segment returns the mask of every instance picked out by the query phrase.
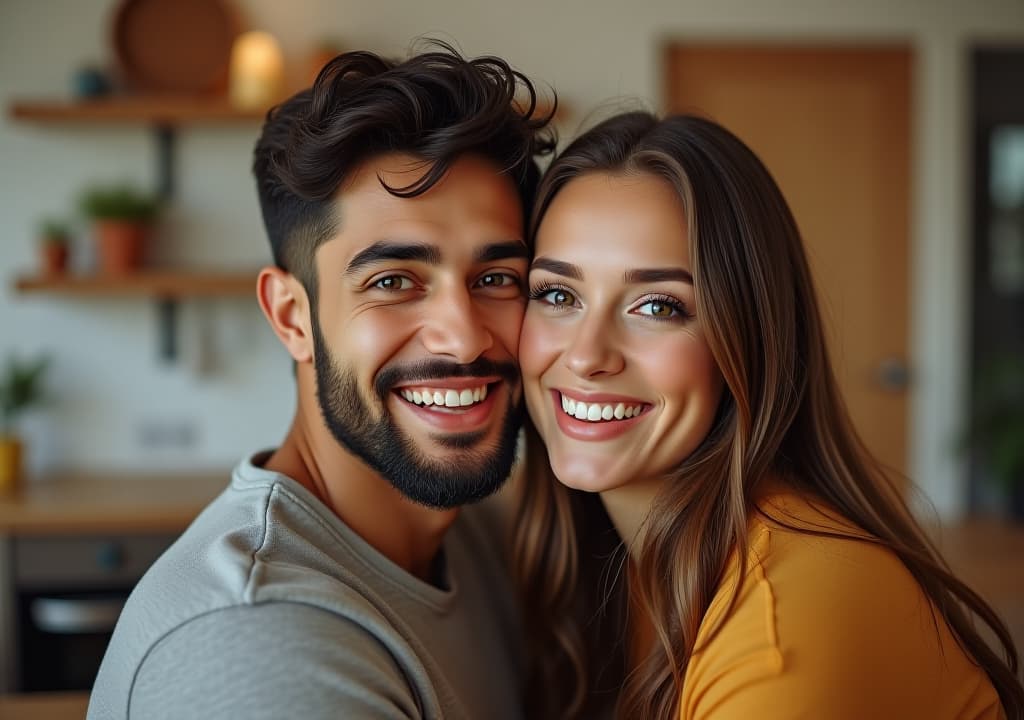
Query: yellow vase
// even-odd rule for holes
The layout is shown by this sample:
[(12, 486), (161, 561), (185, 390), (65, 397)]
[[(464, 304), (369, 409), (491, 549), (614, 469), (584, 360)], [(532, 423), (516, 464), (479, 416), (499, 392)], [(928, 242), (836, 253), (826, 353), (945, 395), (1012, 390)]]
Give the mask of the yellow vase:
[(23, 444), (18, 438), (11, 436), (0, 436), (0, 493), (13, 493), (19, 488), (22, 471)]

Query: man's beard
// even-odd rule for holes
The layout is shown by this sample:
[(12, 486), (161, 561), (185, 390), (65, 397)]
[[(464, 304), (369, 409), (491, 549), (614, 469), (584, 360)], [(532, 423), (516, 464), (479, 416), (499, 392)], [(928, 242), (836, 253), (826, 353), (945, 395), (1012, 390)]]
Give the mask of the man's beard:
[[(378, 419), (364, 400), (354, 372), (335, 361), (325, 343), (317, 317), (312, 317), (318, 404), (326, 424), (337, 441), (386, 479), (408, 499), (428, 507), (446, 509), (477, 501), (497, 491), (508, 477), (515, 459), (517, 435), (523, 418), (523, 401), (514, 402), (511, 391), (519, 381), (518, 368), (513, 362), (501, 363), (480, 358), (465, 365), (430, 360), (413, 365), (385, 367), (375, 378), (373, 391), (381, 403)], [(438, 460), (430, 458), (396, 425), (387, 405), (387, 397), (398, 383), (453, 377), (494, 376), (503, 377), (508, 388), (508, 406), (495, 447), (473, 448), (482, 442), (487, 430), (434, 437), (434, 443), (462, 452), (455, 457)]]

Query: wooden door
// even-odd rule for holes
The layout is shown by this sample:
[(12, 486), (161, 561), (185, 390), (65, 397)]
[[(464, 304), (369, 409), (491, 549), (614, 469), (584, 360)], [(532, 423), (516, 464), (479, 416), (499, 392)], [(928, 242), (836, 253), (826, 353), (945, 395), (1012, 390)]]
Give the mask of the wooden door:
[(799, 223), (826, 320), (830, 350), (842, 391), (856, 425), (867, 445), (884, 463), (902, 473), (906, 472), (908, 301), (910, 50), (902, 46), (806, 47), (698, 43), (670, 45), (666, 57), (666, 105), (669, 112), (693, 112), (713, 118), (734, 132), (757, 152), (780, 185)]

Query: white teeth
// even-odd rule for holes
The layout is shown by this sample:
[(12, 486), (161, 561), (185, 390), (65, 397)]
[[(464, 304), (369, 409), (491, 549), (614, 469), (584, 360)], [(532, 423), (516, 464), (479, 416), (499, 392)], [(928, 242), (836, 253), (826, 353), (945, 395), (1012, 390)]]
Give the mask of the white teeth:
[(413, 390), (406, 388), (400, 390), (401, 396), (408, 401), (417, 405), (457, 408), (469, 406), (482, 401), (487, 397), (487, 386), (483, 385), (475, 388), (467, 388), (462, 390), (446, 389), (421, 389)]
[(565, 413), (580, 420), (585, 420), (589, 422), (608, 421), (615, 419), (621, 420), (639, 415), (642, 409), (642, 405), (630, 406), (626, 407), (624, 403), (613, 404), (586, 403), (574, 400), (564, 395), (561, 395), (562, 408)]

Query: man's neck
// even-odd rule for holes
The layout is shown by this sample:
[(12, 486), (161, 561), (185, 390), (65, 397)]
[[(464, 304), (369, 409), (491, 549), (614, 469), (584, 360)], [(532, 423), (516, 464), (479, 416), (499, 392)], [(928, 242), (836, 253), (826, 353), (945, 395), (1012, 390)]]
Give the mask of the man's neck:
[(319, 416), (305, 419), (300, 411), (281, 446), (266, 461), (265, 468), (289, 476), (307, 488), (351, 529), (383, 555), (407, 571), (427, 582), (431, 583), (435, 560), (445, 533), (457, 517), (458, 509), (440, 510), (424, 507), (405, 498), (385, 479), (337, 443)]

